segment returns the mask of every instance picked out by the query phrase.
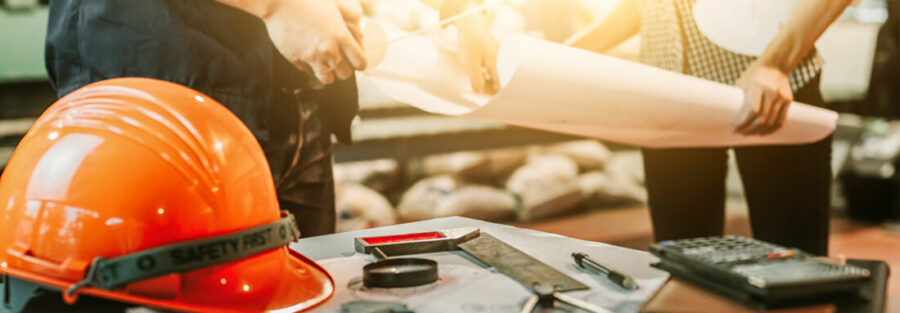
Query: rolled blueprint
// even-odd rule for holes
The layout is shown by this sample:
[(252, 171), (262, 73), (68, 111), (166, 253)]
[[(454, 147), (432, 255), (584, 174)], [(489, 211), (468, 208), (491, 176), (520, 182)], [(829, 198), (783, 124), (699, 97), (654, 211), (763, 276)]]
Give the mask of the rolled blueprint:
[(498, 73), (502, 88), (495, 96), (478, 95), (471, 91), (466, 74), (456, 61), (453, 53), (424, 38), (414, 36), (390, 45), (381, 64), (360, 75), (361, 79), (369, 79), (388, 96), (399, 102), (410, 104), (428, 112), (494, 121), (519, 126), (652, 148), (687, 147), (714, 147), (810, 143), (823, 139), (835, 130), (837, 116), (835, 112), (796, 102), (791, 105), (784, 126), (776, 132), (763, 136), (746, 136), (732, 132), (731, 125), (742, 105), (743, 92), (738, 88), (525, 36), (514, 36), (503, 41), (498, 57)]

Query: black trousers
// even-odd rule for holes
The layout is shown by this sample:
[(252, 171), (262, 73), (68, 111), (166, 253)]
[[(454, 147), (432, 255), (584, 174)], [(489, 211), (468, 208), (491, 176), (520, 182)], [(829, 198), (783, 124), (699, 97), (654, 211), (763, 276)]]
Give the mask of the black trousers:
[(294, 215), (302, 237), (307, 237), (334, 233), (336, 220), (332, 154), (331, 150), (332, 144), (329, 128), (321, 113), (321, 103), (296, 94), (292, 99), (282, 100), (294, 105), (280, 106), (283, 110), (273, 110), (272, 114), (292, 117), (280, 120), (289, 122), (270, 128), (269, 140), (262, 140), (261, 144), (268, 160), (275, 182), (280, 208)]
[[(799, 248), (813, 254), (828, 255), (830, 185), (832, 180), (830, 163), (832, 138), (831, 136), (813, 144), (738, 147), (734, 149), (748, 204), (752, 232), (756, 238), (782, 245)], [(722, 235), (724, 227), (725, 191), (728, 157), (726, 148), (688, 148), (684, 149), (643, 149), (646, 186), (655, 239), (659, 241), (692, 237)], [(820, 106), (824, 104), (819, 88), (819, 80), (815, 79), (795, 93), (796, 101)]]

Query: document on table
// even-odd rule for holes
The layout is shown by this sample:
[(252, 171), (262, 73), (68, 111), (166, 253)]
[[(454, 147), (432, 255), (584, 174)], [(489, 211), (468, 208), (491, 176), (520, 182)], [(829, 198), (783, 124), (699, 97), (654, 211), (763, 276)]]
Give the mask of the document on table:
[(412, 105), (431, 113), (495, 121), (507, 124), (652, 148), (687, 147), (713, 147), (810, 143), (823, 139), (834, 131), (838, 113), (801, 103), (794, 103), (790, 107), (785, 125), (780, 130), (765, 136), (746, 136), (731, 132), (731, 126), (742, 104), (743, 92), (738, 88), (525, 36), (514, 36), (503, 41), (498, 57), (498, 74), (502, 89), (494, 96), (479, 95), (471, 91), (467, 75), (458, 64), (453, 53), (425, 38), (412, 36), (389, 45), (382, 62), (368, 71), (359, 73), (359, 79), (369, 80), (388, 96), (396, 101)]
[[(403, 288), (366, 288), (361, 284), (362, 267), (374, 260), (372, 256), (357, 254), (350, 256), (316, 261), (332, 275), (336, 286), (334, 296), (321, 306), (316, 308), (313, 312), (339, 312), (342, 304), (357, 301), (377, 301), (403, 303), (416, 312), (453, 313), (517, 313), (530, 293), (514, 280), (455, 254), (444, 253), (419, 256), (438, 260), (439, 281), (435, 283), (417, 287)], [(658, 276), (651, 278), (636, 278), (642, 289), (632, 292), (623, 290), (598, 276), (577, 270), (573, 265), (565, 267), (566, 273), (589, 286), (590, 290), (567, 292), (567, 294), (596, 305), (621, 313), (638, 312), (641, 306), (666, 281), (667, 276)], [(548, 310), (548, 312), (570, 312), (566, 310)]]

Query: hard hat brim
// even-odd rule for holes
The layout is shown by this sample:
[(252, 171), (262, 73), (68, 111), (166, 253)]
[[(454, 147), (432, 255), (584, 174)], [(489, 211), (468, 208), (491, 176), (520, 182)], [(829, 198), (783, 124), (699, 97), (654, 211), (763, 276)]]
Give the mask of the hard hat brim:
[[(155, 308), (188, 312), (226, 312), (230, 313), (263, 312), (303, 312), (316, 307), (327, 301), (334, 294), (334, 283), (332, 277), (322, 268), (313, 261), (298, 253), (284, 247), (244, 259), (178, 275), (195, 276), (189, 279), (176, 278), (176, 282), (196, 281), (205, 282), (209, 285), (232, 285), (235, 292), (231, 294), (216, 293), (212, 295), (204, 284), (194, 284), (171, 298), (158, 298), (142, 294), (131, 286), (110, 290), (93, 287), (85, 287), (78, 290), (77, 294), (70, 298), (64, 297), (67, 302), (75, 302), (79, 293), (101, 298)], [(65, 290), (76, 282), (60, 280), (9, 267), (0, 269), (4, 274), (50, 287), (52, 289)], [(240, 277), (239, 281), (229, 281), (227, 277)], [(188, 289), (198, 289), (194, 293)]]

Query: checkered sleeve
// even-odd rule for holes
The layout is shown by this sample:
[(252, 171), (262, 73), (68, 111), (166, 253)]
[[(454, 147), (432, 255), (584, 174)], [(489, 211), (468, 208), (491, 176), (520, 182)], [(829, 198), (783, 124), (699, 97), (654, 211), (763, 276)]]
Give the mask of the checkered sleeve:
[[(642, 25), (641, 32), (642, 37), (641, 58), (643, 63), (705, 79), (731, 85), (735, 84), (745, 70), (755, 61), (756, 57), (736, 53), (725, 49), (715, 44), (701, 33), (693, 17), (693, 5), (696, 0), (641, 0)], [(790, 82), (794, 91), (800, 89), (819, 74), (824, 63), (818, 52), (814, 49), (800, 62), (798, 66), (789, 76)]]

